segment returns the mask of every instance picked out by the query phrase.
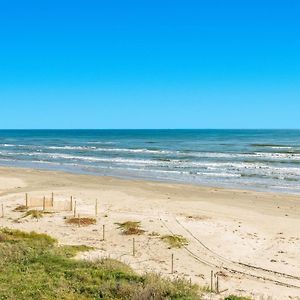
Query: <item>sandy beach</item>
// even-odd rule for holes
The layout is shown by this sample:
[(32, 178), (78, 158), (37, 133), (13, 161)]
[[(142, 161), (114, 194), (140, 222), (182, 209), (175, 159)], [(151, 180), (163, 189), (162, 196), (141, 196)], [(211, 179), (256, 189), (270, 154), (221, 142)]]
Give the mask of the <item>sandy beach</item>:
[[(217, 188), (134, 180), (126, 180), (108, 177), (72, 174), (61, 172), (8, 168), (0, 167), (0, 202), (3, 206), (4, 215), (0, 220), (0, 226), (44, 233), (56, 237), (61, 244), (83, 244), (95, 247), (95, 250), (80, 255), (81, 258), (93, 260), (102, 257), (115, 258), (127, 263), (138, 272), (155, 272), (172, 277), (184, 277), (202, 286), (209, 286), (211, 281), (211, 271), (218, 275), (220, 294), (207, 299), (223, 299), (227, 294), (247, 295), (257, 299), (299, 299), (300, 291), (300, 237), (299, 233), (300, 217), (300, 196), (237, 190), (229, 190)], [(12, 211), (19, 205), (24, 205), (26, 192), (29, 200), (49, 198), (54, 192), (54, 207), (61, 208), (55, 213), (49, 213), (37, 221), (30, 218), (22, 218), (23, 213)], [(96, 225), (78, 227), (66, 224), (66, 219), (75, 213), (68, 209), (71, 195), (76, 203), (76, 213), (81, 215), (98, 219)], [(134, 236), (123, 235), (116, 224), (124, 221), (140, 221), (145, 234)], [(169, 245), (160, 239), (163, 235), (181, 235), (187, 239), (188, 246), (178, 249), (169, 249)], [(171, 259), (174, 254), (174, 273), (171, 275)], [(132, 253), (133, 237), (135, 238), (135, 257)], [(96, 217), (95, 206), (96, 198), (98, 202), (98, 212)], [(103, 225), (105, 225), (105, 239), (103, 242)]]

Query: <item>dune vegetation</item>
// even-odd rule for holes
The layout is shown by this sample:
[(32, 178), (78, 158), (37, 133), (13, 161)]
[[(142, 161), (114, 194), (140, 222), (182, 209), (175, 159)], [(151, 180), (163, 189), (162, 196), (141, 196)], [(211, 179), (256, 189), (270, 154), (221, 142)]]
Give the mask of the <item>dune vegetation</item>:
[[(162, 278), (158, 275), (154, 274), (138, 275), (128, 266), (118, 261), (110, 259), (104, 259), (93, 262), (81, 260), (74, 258), (78, 252), (88, 251), (94, 249), (83, 245), (73, 246), (59, 246), (55, 239), (45, 234), (30, 233), (2, 228), (0, 232), (0, 299), (15, 299), (22, 300), (28, 299), (39, 300), (64, 299), (69, 300), (100, 299), (156, 300), (165, 299), (182, 299), (190, 300), (201, 299), (201, 289), (187, 281), (182, 279), (171, 280)], [(248, 298), (231, 297), (225, 299), (235, 299), (242, 300)]]
[(200, 299), (197, 287), (183, 280), (179, 279), (173, 281), (161, 278), (157, 275), (150, 274), (142, 276), (136, 274), (126, 265), (115, 260), (105, 259), (95, 262), (73, 259), (78, 252), (91, 250), (85, 246), (58, 246), (57, 241), (47, 235), (34, 233), (25, 233), (20, 231), (5, 229), (0, 229), (0, 264), (1, 268), (0, 277), (0, 299), (69, 299), (148, 299)]

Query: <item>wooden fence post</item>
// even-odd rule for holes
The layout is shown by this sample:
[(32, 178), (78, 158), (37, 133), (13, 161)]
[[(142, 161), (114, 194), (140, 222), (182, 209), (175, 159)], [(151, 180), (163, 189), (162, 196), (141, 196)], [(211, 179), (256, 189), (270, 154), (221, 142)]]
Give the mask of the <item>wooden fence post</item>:
[(44, 195), (43, 200), (43, 211), (45, 211), (46, 205), (46, 199)]
[(135, 238), (133, 238), (133, 256), (135, 256)]
[(54, 204), (54, 194), (52, 191), (51, 200), (51, 205), (53, 208)]
[(75, 201), (74, 208), (74, 219), (76, 217), (77, 203), (76, 199)]
[(28, 206), (28, 195), (26, 192), (25, 197), (25, 205), (27, 209)]
[(174, 272), (174, 255), (172, 252), (171, 261), (171, 274), (175, 273)]
[(213, 269), (211, 272), (211, 292), (213, 292)]
[(103, 241), (105, 241), (105, 225), (103, 225), (103, 233), (102, 231), (103, 235)]
[(96, 199), (95, 204), (95, 217), (99, 216), (98, 215), (98, 199)]
[(2, 218), (4, 218), (4, 204), (2, 204)]
[(216, 275), (216, 291), (219, 295), (219, 277), (220, 276)]
[(70, 199), (70, 211), (73, 211), (73, 196), (71, 196)]

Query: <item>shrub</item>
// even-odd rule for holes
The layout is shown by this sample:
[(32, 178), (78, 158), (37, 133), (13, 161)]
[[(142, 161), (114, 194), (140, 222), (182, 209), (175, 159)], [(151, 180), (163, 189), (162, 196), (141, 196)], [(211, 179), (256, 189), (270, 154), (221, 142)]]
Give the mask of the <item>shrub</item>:
[(167, 243), (168, 243), (171, 248), (181, 248), (188, 245), (188, 243), (187, 239), (180, 235), (166, 235), (161, 237), (161, 239)]
[(23, 218), (30, 216), (32, 217), (30, 218), (39, 219), (43, 217), (43, 212), (38, 210), (30, 210), (26, 212), (23, 216)]
[(140, 228), (140, 222), (128, 221), (127, 222), (121, 223), (116, 223), (119, 227), (120, 230), (121, 228), (122, 233), (126, 235), (140, 235), (144, 233), (145, 231)]
[(84, 217), (74, 217), (66, 219), (66, 223), (69, 224), (74, 225), (87, 226), (96, 224), (96, 219), (92, 218)]

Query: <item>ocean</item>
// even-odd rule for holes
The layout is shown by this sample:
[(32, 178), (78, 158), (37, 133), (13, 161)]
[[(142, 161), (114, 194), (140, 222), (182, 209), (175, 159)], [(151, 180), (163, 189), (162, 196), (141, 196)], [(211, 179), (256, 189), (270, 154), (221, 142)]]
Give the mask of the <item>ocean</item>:
[(300, 194), (300, 130), (0, 130), (0, 165), (5, 166), (38, 168), (119, 177), (184, 183), (222, 187)]

